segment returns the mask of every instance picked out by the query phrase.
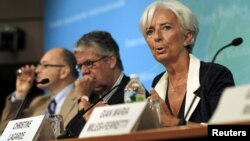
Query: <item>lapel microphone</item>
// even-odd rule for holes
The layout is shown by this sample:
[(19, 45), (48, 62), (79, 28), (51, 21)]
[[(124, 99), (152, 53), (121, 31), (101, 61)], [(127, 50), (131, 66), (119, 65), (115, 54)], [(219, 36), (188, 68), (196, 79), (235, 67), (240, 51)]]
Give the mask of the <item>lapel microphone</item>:
[(41, 81), (35, 83), (38, 84), (46, 84), (50, 82), (48, 78), (44, 78), (46, 79), (42, 79)]

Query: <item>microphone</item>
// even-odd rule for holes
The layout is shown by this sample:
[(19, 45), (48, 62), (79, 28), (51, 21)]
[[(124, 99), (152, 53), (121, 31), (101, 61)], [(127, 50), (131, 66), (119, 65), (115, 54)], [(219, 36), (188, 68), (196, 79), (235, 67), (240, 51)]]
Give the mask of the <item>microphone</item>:
[(231, 45), (236, 46), (240, 45), (243, 41), (244, 40), (240, 37), (236, 38), (231, 42)]
[[(40, 82), (36, 82), (36, 81), (33, 83), (40, 84), (45, 84), (49, 83), (49, 79), (48, 78), (44, 78), (46, 79), (42, 79)], [(22, 75), (22, 70), (20, 69), (19, 68), (16, 72), (17, 77), (18, 76)], [(36, 76), (35, 75), (35, 77), (36, 77)]]
[(243, 41), (244, 40), (240, 37), (239, 37), (237, 38), (236, 38), (230, 43), (224, 46), (217, 51), (212, 60), (211, 63), (214, 63), (217, 56), (221, 51), (228, 47), (232, 46), (236, 46), (240, 45)]
[[(23, 110), (28, 99), (29, 98), (27, 98), (31, 90), (30, 88), (28, 91), (28, 93), (21, 104), (16, 115), (14, 119), (18, 119), (21, 118), (20, 115)], [(40, 84), (45, 84), (49, 83), (49, 79), (47, 78), (43, 79), (40, 81), (35, 83)]]
[(40, 81), (35, 83), (38, 84), (46, 84), (50, 82), (51, 81), (47, 78), (43, 79)]
[[(237, 37), (239, 38), (234, 38), (236, 39), (232, 40), (232, 42), (224, 46), (217, 51), (213, 58), (211, 62), (211, 64), (207, 70), (205, 74), (204, 79), (201, 83), (200, 87), (197, 89), (201, 89), (205, 86), (203, 86), (205, 82), (208, 77), (208, 74), (212, 67), (216, 59), (216, 58), (221, 51), (228, 47), (232, 46), (236, 46), (240, 45), (243, 41), (244, 40), (240, 37)], [(184, 115), (184, 119), (186, 119), (190, 112), (192, 106), (193, 106), (195, 99), (196, 101), (197, 96), (196, 94), (192, 101), (190, 106), (188, 108), (186, 115)]]
[(77, 124), (78, 126), (80, 122), (81, 123), (86, 124), (82, 122), (84, 122), (83, 115), (86, 113), (95, 106), (98, 102), (102, 101), (104, 97), (105, 97), (111, 92), (115, 89), (121, 86), (123, 86), (127, 84), (128, 83), (121, 83), (123, 84), (119, 84), (110, 89), (108, 92), (103, 95), (96, 101), (90, 106), (85, 110), (83, 109), (79, 111), (76, 115), (68, 124), (66, 128), (63, 132), (57, 139), (63, 139), (77, 137), (79, 136), (80, 132), (79, 130), (82, 130), (82, 126), (81, 129), (76, 128), (75, 125)]

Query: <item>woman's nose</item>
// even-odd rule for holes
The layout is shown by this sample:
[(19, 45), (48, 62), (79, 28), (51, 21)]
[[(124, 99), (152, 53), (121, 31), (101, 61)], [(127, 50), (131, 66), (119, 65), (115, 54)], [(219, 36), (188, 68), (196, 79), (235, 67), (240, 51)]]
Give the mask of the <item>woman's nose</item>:
[(157, 42), (161, 40), (162, 38), (161, 32), (158, 30), (156, 30), (153, 35), (155, 41)]

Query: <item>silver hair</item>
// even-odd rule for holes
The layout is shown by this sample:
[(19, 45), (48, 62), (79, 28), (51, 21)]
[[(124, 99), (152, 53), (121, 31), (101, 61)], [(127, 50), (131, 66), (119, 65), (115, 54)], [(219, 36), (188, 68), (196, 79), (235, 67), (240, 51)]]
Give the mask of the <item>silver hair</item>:
[(193, 38), (190, 45), (188, 45), (189, 49), (187, 50), (191, 53), (195, 43), (199, 30), (199, 24), (197, 18), (193, 13), (188, 7), (181, 3), (176, 0), (156, 0), (147, 7), (146, 8), (143, 13), (140, 20), (140, 28), (142, 33), (146, 38), (146, 32), (148, 29), (150, 25), (154, 14), (157, 8), (163, 8), (171, 11), (176, 15), (179, 22), (183, 30), (188, 31), (189, 31), (193, 34)]
[(119, 51), (119, 47), (115, 40), (109, 32), (105, 31), (93, 31), (83, 35), (77, 42), (74, 49), (74, 53), (83, 51), (87, 48), (95, 48), (94, 50), (97, 55), (104, 56), (108, 56), (113, 55), (115, 56), (117, 61), (117, 65), (119, 69), (123, 70), (123, 66), (120, 55)]

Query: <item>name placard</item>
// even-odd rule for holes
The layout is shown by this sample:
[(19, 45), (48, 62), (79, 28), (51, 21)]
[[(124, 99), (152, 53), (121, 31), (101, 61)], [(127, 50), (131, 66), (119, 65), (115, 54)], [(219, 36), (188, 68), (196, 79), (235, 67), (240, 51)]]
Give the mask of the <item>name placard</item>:
[(209, 122), (209, 124), (216, 124), (231, 123), (240, 122), (249, 121), (250, 117), (250, 85), (243, 85), (241, 86), (233, 87), (225, 89), (225, 90), (222, 95), (217, 107), (212, 117)]
[[(46, 116), (42, 115), (40, 116), (32, 117), (15, 120), (10, 121), (7, 125), (1, 137), (1, 141), (33, 141), (38, 139), (39, 138), (38, 134), (39, 135), (45, 136), (41, 134), (43, 133), (39, 134), (42, 130), (43, 127), (44, 129), (45, 122), (44, 117)], [(52, 131), (49, 125), (47, 124), (49, 130), (52, 132)], [(51, 134), (47, 134), (50, 135), (51, 137)], [(49, 138), (51, 138), (50, 136)]]
[[(156, 119), (158, 118), (149, 112), (151, 111), (148, 107), (146, 102), (138, 102), (136, 103), (120, 104), (101, 107), (98, 107), (94, 109), (89, 120), (87, 122), (80, 134), (79, 138), (81, 138), (95, 136), (114, 135), (130, 133), (132, 131), (136, 128), (138, 129), (142, 129), (157, 128), (158, 125), (152, 121), (158, 120)], [(144, 120), (140, 118), (144, 116)]]

